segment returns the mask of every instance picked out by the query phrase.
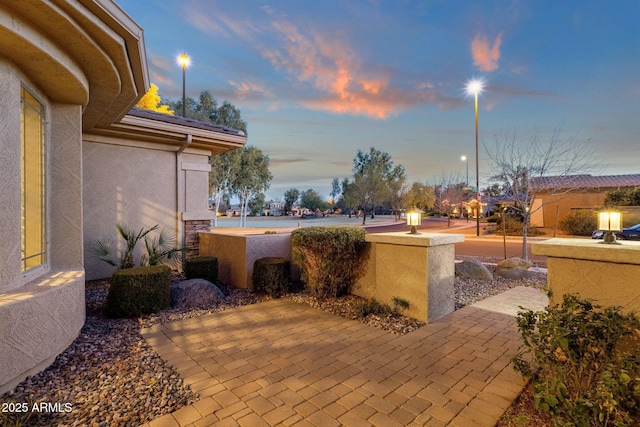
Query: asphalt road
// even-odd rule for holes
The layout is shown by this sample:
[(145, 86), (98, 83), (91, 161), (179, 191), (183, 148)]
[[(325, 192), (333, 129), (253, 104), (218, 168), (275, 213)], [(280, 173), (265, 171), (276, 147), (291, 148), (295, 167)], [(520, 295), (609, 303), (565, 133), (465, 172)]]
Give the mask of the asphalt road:
[[(427, 232), (449, 232), (455, 234), (465, 234), (465, 242), (455, 244), (456, 255), (500, 258), (504, 258), (505, 254), (505, 245), (501, 236), (476, 236), (476, 227), (473, 221), (467, 222), (463, 220), (456, 220), (452, 221), (451, 227), (447, 228), (447, 219), (430, 219), (423, 220), (423, 224), (419, 226), (418, 231)], [(522, 237), (506, 237), (506, 257), (522, 257)], [(385, 226), (367, 227), (367, 233), (398, 232), (403, 231), (408, 232), (408, 226), (403, 224)], [(530, 239), (528, 243), (529, 259), (535, 262), (546, 262), (546, 256), (533, 255), (531, 251), (531, 244), (535, 241), (541, 240), (540, 238)], [(481, 233), (483, 225), (481, 223)]]

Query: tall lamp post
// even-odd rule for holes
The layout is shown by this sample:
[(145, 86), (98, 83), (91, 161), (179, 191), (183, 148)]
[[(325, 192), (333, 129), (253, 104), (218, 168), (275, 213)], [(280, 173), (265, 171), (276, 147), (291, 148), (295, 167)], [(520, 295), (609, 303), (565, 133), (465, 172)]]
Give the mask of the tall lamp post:
[(477, 202), (476, 215), (476, 231), (478, 237), (480, 233), (480, 224), (479, 226), (480, 219), (481, 201), (479, 185), (479, 161), (478, 138), (478, 94), (483, 90), (483, 82), (479, 80), (471, 80), (467, 85), (466, 90), (469, 95), (474, 95), (475, 99), (475, 138), (476, 172), (476, 189), (477, 193), (476, 198)]
[(182, 68), (182, 117), (186, 117), (186, 69), (190, 64), (190, 59), (187, 54), (183, 52), (177, 57), (178, 64), (180, 64)]
[(469, 185), (469, 165), (468, 158), (466, 155), (462, 155), (464, 156), (461, 156), (461, 161), (465, 161), (466, 163), (466, 182), (467, 188)]

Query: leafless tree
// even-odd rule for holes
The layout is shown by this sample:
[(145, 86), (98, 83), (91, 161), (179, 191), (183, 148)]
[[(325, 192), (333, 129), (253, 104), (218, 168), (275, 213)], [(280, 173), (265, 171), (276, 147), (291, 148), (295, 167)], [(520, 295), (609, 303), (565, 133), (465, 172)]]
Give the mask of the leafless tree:
[(534, 204), (542, 190), (549, 195), (565, 194), (577, 190), (572, 182), (588, 171), (593, 172), (596, 167), (593, 161), (593, 147), (589, 139), (580, 139), (575, 136), (565, 138), (562, 134), (562, 127), (558, 126), (548, 136), (543, 138), (538, 130), (530, 139), (518, 139), (515, 130), (496, 137), (493, 149), (485, 148), (491, 164), (490, 168), (493, 174), (490, 180), (501, 184), (505, 196), (520, 212), (523, 219), (523, 236), (522, 257), (528, 260), (527, 237), (531, 215), (542, 208), (545, 203)]

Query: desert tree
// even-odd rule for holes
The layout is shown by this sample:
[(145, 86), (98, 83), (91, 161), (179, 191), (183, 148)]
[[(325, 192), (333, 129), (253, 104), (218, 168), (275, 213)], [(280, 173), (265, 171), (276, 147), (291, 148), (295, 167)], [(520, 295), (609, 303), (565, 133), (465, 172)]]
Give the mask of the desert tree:
[(420, 182), (414, 182), (408, 190), (404, 200), (404, 207), (409, 208), (415, 207), (423, 210), (428, 210), (434, 207), (436, 198), (433, 186), (428, 185)]
[(439, 213), (447, 216), (447, 226), (450, 227), (451, 223), (451, 217), (454, 213), (456, 209), (462, 210), (465, 203), (473, 199), (475, 193), (466, 186), (465, 179), (457, 173), (446, 173), (435, 179), (433, 185), (435, 200), (434, 207)]
[(531, 216), (546, 204), (539, 197), (542, 191), (551, 196), (558, 196), (579, 190), (574, 183), (580, 175), (594, 171), (597, 167), (593, 161), (593, 147), (588, 139), (580, 139), (575, 136), (563, 137), (562, 129), (559, 125), (543, 138), (540, 131), (536, 131), (531, 137), (524, 139), (519, 138), (514, 130), (495, 137), (493, 148), (485, 147), (489, 160), (492, 176), (490, 180), (500, 185), (504, 196), (520, 212), (522, 219), (522, 258), (528, 259), (527, 237)]
[(218, 226), (217, 216), (220, 206), (223, 197), (228, 196), (232, 189), (239, 170), (243, 149), (235, 149), (222, 154), (210, 157), (209, 162), (211, 165), (211, 171), (209, 175), (210, 192), (214, 201), (214, 216), (213, 225)]
[(347, 181), (346, 192), (343, 184), (343, 196), (348, 204), (362, 208), (364, 212), (363, 219), (363, 226), (366, 222), (366, 215), (368, 209), (373, 217), (374, 207), (388, 200), (392, 193), (391, 184), (395, 181), (406, 181), (406, 176), (403, 165), (395, 165), (391, 158), (390, 154), (371, 147), (369, 152), (358, 150), (353, 160), (353, 175), (352, 180)]
[(285, 213), (286, 213), (290, 212), (298, 200), (300, 196), (300, 191), (296, 188), (292, 188), (290, 189), (285, 191), (284, 196), (284, 200), (285, 202), (284, 207)]
[(250, 208), (249, 203), (263, 193), (268, 189), (272, 178), (272, 174), (269, 170), (269, 157), (256, 147), (249, 146), (242, 149), (237, 173), (232, 183), (231, 194), (237, 196), (240, 201), (240, 227), (246, 227), (246, 218)]
[(169, 105), (162, 104), (162, 100), (158, 92), (159, 89), (158, 86), (152, 83), (149, 89), (136, 104), (135, 106), (142, 109), (153, 111), (169, 115), (174, 115), (175, 111), (170, 109)]

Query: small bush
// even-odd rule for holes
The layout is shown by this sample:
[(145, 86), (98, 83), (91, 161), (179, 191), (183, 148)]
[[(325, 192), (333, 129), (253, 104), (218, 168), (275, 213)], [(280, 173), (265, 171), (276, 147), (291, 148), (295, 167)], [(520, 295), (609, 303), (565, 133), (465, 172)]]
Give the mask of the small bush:
[(292, 259), (301, 268), (301, 280), (320, 297), (335, 297), (349, 293), (359, 278), (365, 274), (368, 257), (368, 253), (365, 241), (365, 230), (358, 227), (308, 227), (295, 230), (291, 233), (292, 253)]
[(583, 236), (590, 236), (597, 227), (597, 213), (591, 210), (571, 210), (565, 217), (560, 220), (559, 225), (560, 230), (570, 235)]
[(185, 276), (188, 280), (196, 278), (204, 279), (215, 284), (218, 278), (218, 260), (216, 257), (204, 256), (200, 256), (194, 257), (185, 260), (185, 268), (184, 270)]
[(392, 298), (393, 306), (381, 303), (374, 299), (367, 299), (359, 302), (354, 309), (355, 314), (359, 317), (364, 318), (371, 314), (379, 317), (398, 316), (405, 310), (409, 308), (409, 302), (406, 300), (395, 296)]
[(112, 276), (105, 306), (105, 312), (110, 317), (128, 317), (157, 312), (171, 305), (171, 294), (170, 290), (171, 280), (171, 269), (165, 265), (138, 267), (117, 270)]
[(255, 292), (268, 294), (272, 297), (277, 298), (283, 294), (289, 292), (290, 274), (290, 262), (284, 258), (274, 257), (268, 257), (256, 260), (253, 269), (253, 287)]
[(558, 425), (587, 426), (627, 426), (639, 421), (640, 409), (640, 320), (632, 314), (622, 315), (619, 307), (600, 307), (587, 300), (582, 300), (576, 295), (564, 295), (562, 304), (548, 307), (542, 312), (525, 311), (518, 314), (517, 321), (524, 343), (519, 354), (513, 358), (515, 370), (526, 376), (532, 375), (533, 370), (529, 361), (525, 360), (525, 355), (533, 355), (533, 364), (541, 369), (532, 379), (532, 386), (536, 408), (552, 414)]

